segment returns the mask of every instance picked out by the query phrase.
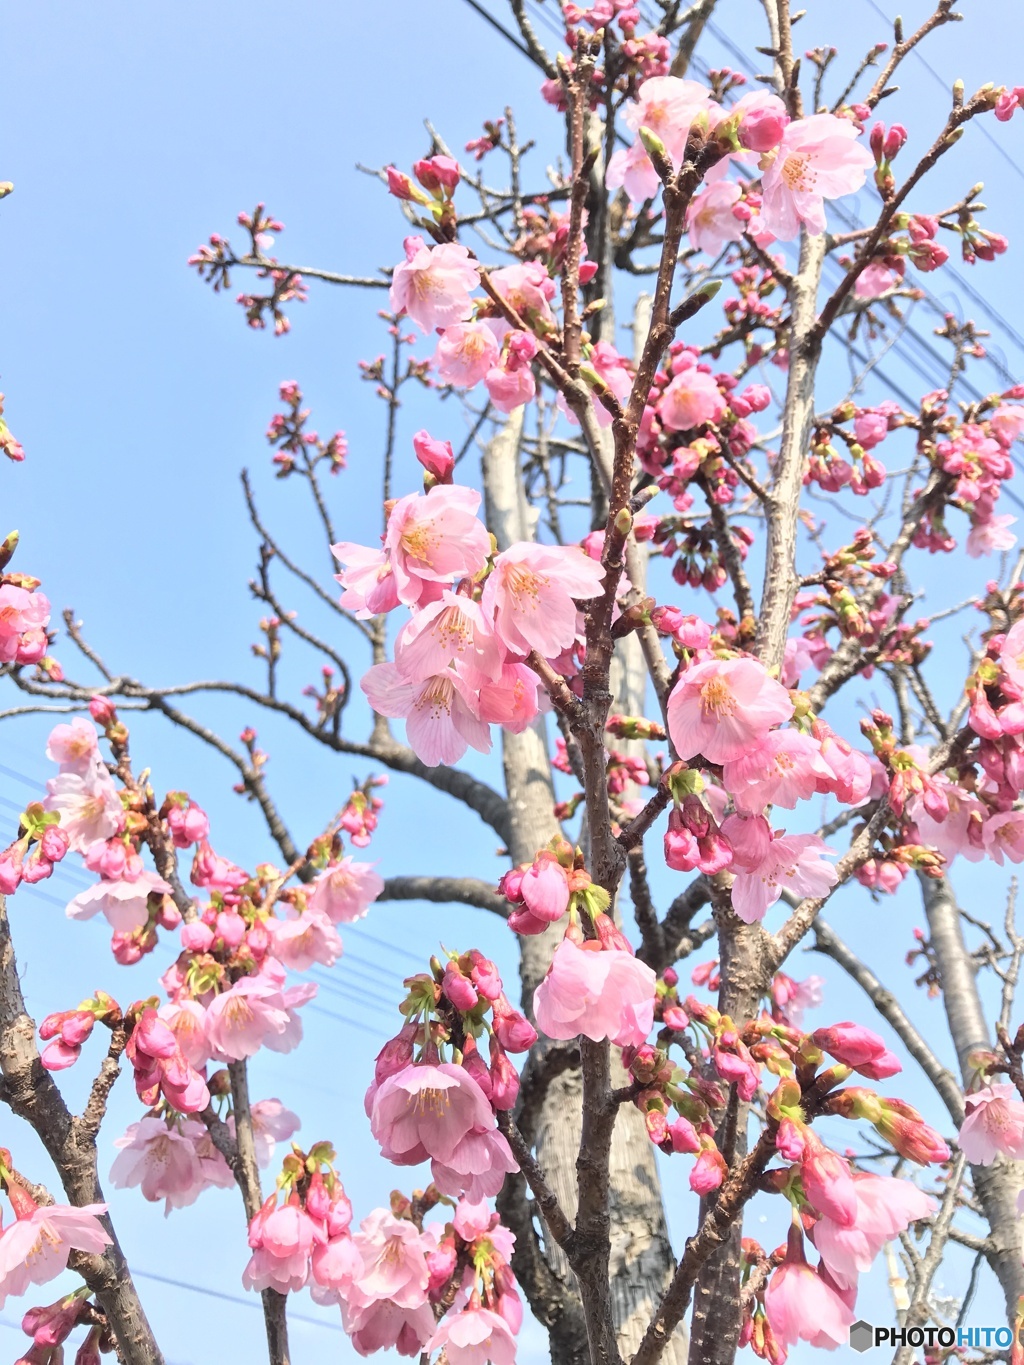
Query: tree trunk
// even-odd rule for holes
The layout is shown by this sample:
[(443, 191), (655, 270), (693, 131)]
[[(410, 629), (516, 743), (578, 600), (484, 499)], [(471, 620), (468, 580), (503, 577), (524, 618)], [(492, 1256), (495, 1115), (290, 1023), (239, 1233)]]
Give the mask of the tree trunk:
[[(627, 1358), (632, 1354), (669, 1281), (674, 1263), (668, 1239), (655, 1156), (637, 1109), (623, 1105), (616, 1122), (611, 1149), (611, 1291), (620, 1351)], [(511, 828), (509, 855), (512, 863), (527, 862), (560, 831), (553, 809), (555, 798), (543, 719), (520, 735), (503, 735), (503, 758)], [(582, 1118), (581, 1079), (578, 1066), (565, 1068), (546, 1082), (532, 1129), (537, 1156), (568, 1217), (575, 1217), (577, 1183), (576, 1166)], [(549, 1275), (523, 1273), (523, 1284), (535, 1312), (548, 1327), (553, 1365), (588, 1365), (589, 1352), (578, 1290), (565, 1257), (550, 1238), (544, 1238), (543, 1255)], [(533, 538), (533, 523), (523, 492), (518, 455), (523, 415), (514, 413), (505, 427), (488, 445), (484, 459), (484, 482), (488, 522), (501, 549), (516, 540)], [(563, 929), (555, 925), (550, 932), (520, 939), (523, 1006), (532, 1013), (532, 995), (545, 973)], [(637, 700), (638, 663), (634, 658), (620, 671), (636, 712), (642, 709), (643, 683)], [(681, 1332), (664, 1356), (668, 1365), (683, 1365), (686, 1339)], [(545, 1053), (540, 1052), (534, 1074), (543, 1074)], [(530, 1231), (517, 1219), (519, 1237)], [(624, 1081), (620, 1072), (612, 1084)]]
[[(953, 891), (947, 879), (920, 878), (931, 943), (939, 970), (943, 1003), (965, 1086), (972, 1080), (969, 1058), (974, 1051), (991, 1049), (992, 1042), (976, 981), (976, 973), (963, 937), (961, 919)], [(1001, 1156), (989, 1167), (971, 1167), (974, 1188), (989, 1225), (989, 1239), (993, 1248), (988, 1260), (1003, 1289), (1009, 1323), (1015, 1320), (1019, 1296), (1024, 1295), (1021, 1227), (1016, 1210), (1016, 1199), (1024, 1184), (1024, 1163), (1011, 1161)]]

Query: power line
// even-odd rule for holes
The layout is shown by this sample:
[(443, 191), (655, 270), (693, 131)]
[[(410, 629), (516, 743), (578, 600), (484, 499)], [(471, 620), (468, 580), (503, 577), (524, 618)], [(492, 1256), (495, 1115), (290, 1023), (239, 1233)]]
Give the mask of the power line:
[[(146, 1279), (256, 1310), (262, 1311), (262, 1303), (257, 1297), (249, 1298), (152, 1272), (131, 1268), (132, 1276)], [(289, 1320), (302, 1322), (333, 1331), (344, 1332), (341, 1324), (299, 1313), (289, 1310), (288, 1315)]]

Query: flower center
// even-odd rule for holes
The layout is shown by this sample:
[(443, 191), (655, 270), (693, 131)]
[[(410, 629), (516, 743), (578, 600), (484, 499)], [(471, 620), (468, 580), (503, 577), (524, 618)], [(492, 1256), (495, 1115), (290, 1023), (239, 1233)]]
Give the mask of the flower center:
[(539, 605), (540, 588), (549, 581), (543, 576), (537, 575), (521, 565), (507, 565), (504, 570), (504, 584), (513, 600), (515, 608), (520, 611), (528, 609), (536, 610)]
[(703, 684), (700, 692), (701, 707), (704, 718), (731, 716), (736, 710), (736, 700), (727, 683), (722, 679), (716, 677)]
[(811, 190), (816, 180), (814, 172), (809, 169), (810, 157), (808, 153), (794, 153), (787, 156), (780, 169), (780, 175), (787, 189), (793, 192), (803, 192)]
[(444, 676), (438, 675), (430, 680), (421, 693), (416, 703), (417, 709), (429, 708), (436, 718), (443, 712), (449, 716), (451, 712), (454, 690), (453, 684)]
[(442, 648), (449, 652), (464, 652), (469, 645), (472, 633), (472, 625), (467, 615), (457, 606), (449, 606), (440, 613), (432, 628), (431, 633), (438, 641)]

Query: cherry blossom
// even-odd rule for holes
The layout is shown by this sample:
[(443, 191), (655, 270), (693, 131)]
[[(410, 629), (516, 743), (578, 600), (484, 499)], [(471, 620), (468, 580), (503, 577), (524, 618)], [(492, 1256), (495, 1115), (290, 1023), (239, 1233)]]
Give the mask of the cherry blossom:
[(1016, 1160), (1024, 1159), (1024, 1105), (1012, 1083), (996, 1083), (965, 1096), (967, 1115), (961, 1126), (958, 1140), (961, 1151), (973, 1165), (988, 1166), (1001, 1154)]
[(732, 896), (733, 906), (739, 918), (748, 924), (760, 920), (781, 895), (783, 886), (803, 896), (824, 898), (839, 879), (834, 866), (823, 859), (831, 851), (817, 835), (789, 835), (775, 831), (763, 854), (745, 838), (737, 816), (729, 816), (723, 824), (723, 833), (733, 847), (733, 869), (736, 873)]
[(408, 236), (404, 242), (406, 259), (395, 266), (390, 291), (391, 308), (397, 313), (406, 311), (425, 333), (465, 320), (473, 309), (470, 293), (479, 283), (479, 267), (473, 262), (467, 249), (456, 242), (427, 247), (420, 236)]
[(775, 1336), (784, 1347), (794, 1346), (800, 1339), (830, 1349), (848, 1344), (850, 1326), (856, 1318), (853, 1310), (847, 1305), (839, 1292), (808, 1264), (804, 1255), (802, 1235), (794, 1227), (790, 1232), (786, 1258), (771, 1276), (765, 1294), (765, 1308)]
[(8, 1296), (22, 1296), (32, 1284), (45, 1284), (66, 1269), (71, 1250), (76, 1250), (94, 1254), (102, 1252), (113, 1240), (98, 1219), (107, 1209), (106, 1204), (91, 1204), (77, 1207), (61, 1204), (37, 1207), (25, 1192), (19, 1192), (19, 1216), (0, 1233), (0, 1308)]
[(593, 598), (602, 590), (603, 567), (575, 548), (522, 542), (513, 545), (496, 557), (493, 572), (486, 581), (482, 602), (485, 611), (493, 614), (495, 632), (508, 650), (527, 655), (534, 649), (545, 658), (552, 658), (571, 646), (575, 638), (577, 611), (574, 601)]
[(793, 713), (793, 704), (786, 689), (770, 677), (756, 659), (736, 658), (726, 660), (710, 659), (694, 664), (684, 672), (669, 697), (667, 714), (669, 731), (679, 756), (684, 760), (701, 755), (710, 762), (723, 763), (739, 759), (765, 739), (773, 726), (790, 718)]
[(763, 177), (762, 219), (774, 236), (781, 240), (792, 240), (797, 236), (801, 223), (814, 235), (825, 232), (824, 200), (841, 197), (860, 189), (874, 160), (867, 147), (857, 141), (859, 131), (851, 121), (823, 112), (789, 123)]
[(155, 874), (143, 868), (133, 880), (103, 880), (77, 894), (67, 906), (66, 912), (68, 919), (87, 920), (101, 912), (114, 930), (121, 933), (129, 933), (145, 926), (149, 918), (148, 901), (150, 896), (170, 895), (172, 890), (169, 884)]
[(409, 681), (396, 663), (381, 663), (370, 668), (361, 681), (361, 686), (374, 710), (383, 716), (406, 719), (406, 731), (410, 746), (427, 766), (456, 763), (470, 746), (486, 754), (492, 745), (489, 727), (480, 717), (477, 695), (471, 683), (456, 669), (445, 669), (437, 674), (416, 682)]
[(439, 338), (434, 363), (439, 379), (444, 383), (463, 388), (471, 388), (482, 381), (487, 373), (497, 365), (500, 353), (499, 342), (492, 327), (485, 321), (473, 322), (460, 322), (446, 328)]
[(581, 1033), (595, 1041), (608, 1039), (622, 1046), (639, 1044), (647, 1038), (653, 1023), (654, 989), (655, 977), (652, 969), (627, 952), (615, 949), (603, 949), (595, 942), (580, 948), (567, 937), (557, 946), (548, 972), (535, 993), (536, 1018), (540, 1029), (551, 1038), (570, 1040)]
[(447, 583), (454, 578), (473, 577), (482, 569), (490, 552), (490, 541), (486, 530), (476, 515), (480, 502), (480, 494), (472, 489), (455, 485), (434, 487), (428, 495), (410, 494), (396, 501), (388, 520), (385, 547), (393, 570), (399, 599), (409, 605), (419, 605), (425, 589), (433, 596), (440, 592), (431, 585)]
[(384, 890), (384, 882), (371, 864), (359, 862), (350, 857), (345, 857), (337, 862), (329, 864), (313, 883), (309, 904), (311, 910), (324, 912), (334, 924), (352, 922), (364, 916), (368, 908)]
[(456, 1314), (445, 1317), (427, 1345), (427, 1350), (432, 1353), (443, 1348), (451, 1365), (514, 1365), (516, 1344), (508, 1325), (500, 1315), (488, 1309), (468, 1307)]

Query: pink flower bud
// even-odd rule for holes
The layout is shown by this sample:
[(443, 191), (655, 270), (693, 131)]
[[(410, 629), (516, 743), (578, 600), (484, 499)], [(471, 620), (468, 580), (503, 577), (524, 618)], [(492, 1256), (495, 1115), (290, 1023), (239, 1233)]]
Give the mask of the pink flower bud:
[(389, 192), (398, 199), (406, 201), (412, 200), (414, 196), (414, 189), (410, 177), (393, 166), (388, 166), (385, 170)]
[(470, 979), (463, 974), (455, 962), (449, 961), (445, 968), (442, 984), (442, 992), (456, 1009), (467, 1012), (473, 1010), (478, 1003), (479, 997)]
[(668, 1136), (671, 1142), (672, 1152), (691, 1153), (699, 1152), (701, 1148), (700, 1139), (692, 1123), (684, 1117), (680, 1116), (668, 1127)]
[(520, 1083), (518, 1073), (503, 1049), (497, 1037), (492, 1035), (490, 1041), (491, 1077), (491, 1102), (495, 1110), (513, 1110), (518, 1098)]
[(242, 916), (234, 911), (222, 911), (217, 916), (217, 932), (228, 948), (235, 948), (244, 940), (246, 932), (246, 923)]
[(439, 483), (450, 484), (452, 471), (455, 461), (454, 455), (450, 442), (433, 439), (424, 429), (413, 435), (414, 451), (419, 462)]
[(528, 1051), (537, 1040), (537, 1032), (521, 1012), (514, 1008), (502, 993), (493, 1003), (493, 1025), (495, 1034), (505, 1051), (515, 1053)]
[(192, 921), (182, 925), (180, 936), (183, 947), (189, 951), (199, 953), (208, 952), (215, 939), (215, 935), (212, 929), (201, 921)]
[(461, 173), (457, 162), (451, 158), (440, 154), (433, 157), (415, 162), (412, 169), (415, 176), (424, 189), (432, 192), (444, 190), (451, 194), (458, 185)]
[(113, 702), (108, 698), (94, 694), (89, 703), (89, 711), (94, 721), (105, 726), (116, 718), (116, 709)]
[(701, 1196), (705, 1196), (721, 1186), (727, 1172), (726, 1164), (720, 1152), (712, 1145), (702, 1150), (690, 1173), (689, 1182), (691, 1190)]
[(40, 845), (43, 856), (52, 863), (58, 863), (65, 855), (69, 846), (69, 837), (66, 831), (57, 826), (51, 825), (44, 830), (40, 841)]

